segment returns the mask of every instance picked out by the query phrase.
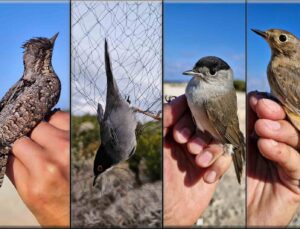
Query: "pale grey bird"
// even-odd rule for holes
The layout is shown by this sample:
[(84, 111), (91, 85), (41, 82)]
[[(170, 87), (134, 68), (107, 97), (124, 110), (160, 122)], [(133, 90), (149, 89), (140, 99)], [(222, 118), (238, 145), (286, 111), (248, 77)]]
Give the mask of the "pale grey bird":
[(264, 38), (268, 43), (270, 47), (272, 52), (271, 59), (268, 65), (267, 72), (268, 79), (271, 90), (271, 94), (281, 102), (288, 117), (295, 127), (300, 131), (300, 69), (300, 40), (296, 36), (289, 32), (285, 30), (277, 29), (270, 29), (266, 31), (256, 30), (258, 29), (252, 29), (254, 32)]
[(137, 145), (135, 131), (137, 126), (137, 122), (134, 110), (130, 107), (128, 102), (121, 95), (116, 82), (113, 76), (108, 49), (107, 41), (105, 39), (105, 65), (107, 81), (106, 108), (104, 113), (102, 106), (98, 102), (98, 107), (97, 116), (100, 127), (101, 144), (96, 154), (94, 162), (94, 180), (93, 185), (95, 185), (96, 180), (99, 175), (108, 169), (122, 161), (129, 159), (134, 154)]
[(245, 145), (243, 135), (239, 128), (239, 123), (237, 113), (237, 98), (233, 83), (233, 72), (228, 64), (220, 58), (212, 56), (208, 56), (202, 58), (197, 62), (192, 70), (186, 71), (182, 74), (187, 75), (192, 75), (193, 77), (189, 82), (186, 88), (185, 94), (187, 99), (188, 104), (198, 130), (208, 133), (217, 141), (224, 145), (225, 152), (232, 154), (233, 161), (236, 174), (239, 183), (241, 183), (241, 177), (243, 169), (243, 165), (245, 160)]

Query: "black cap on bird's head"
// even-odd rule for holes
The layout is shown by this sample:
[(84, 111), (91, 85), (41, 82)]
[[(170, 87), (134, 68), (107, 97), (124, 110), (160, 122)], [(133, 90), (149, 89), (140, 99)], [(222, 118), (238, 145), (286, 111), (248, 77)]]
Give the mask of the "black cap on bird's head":
[(93, 186), (95, 185), (97, 177), (107, 170), (108, 169), (113, 166), (114, 163), (112, 159), (107, 151), (103, 145), (104, 144), (101, 144), (96, 154), (96, 156), (94, 162), (93, 173), (94, 171), (94, 177)]
[(299, 41), (297, 37), (293, 34), (286, 30), (280, 29), (269, 29), (265, 31), (260, 30), (256, 29), (250, 29), (258, 35), (265, 39), (274, 53), (281, 53), (289, 55), (289, 54), (297, 52), (296, 44), (297, 46), (299, 42)]
[(185, 75), (200, 76), (198, 77), (203, 78), (209, 76), (216, 76), (216, 73), (221, 70), (228, 70), (231, 68), (230, 67), (225, 61), (218, 57), (212, 56), (207, 56), (202, 58), (197, 62), (192, 70), (189, 70), (182, 73)]
[(48, 38), (41, 37), (33, 38), (24, 43), (22, 47), (23, 48), (25, 49), (25, 53), (27, 52), (35, 56), (38, 56), (43, 55), (44, 52), (49, 50), (52, 51), (57, 37), (59, 33), (56, 33), (54, 36), (48, 39)]

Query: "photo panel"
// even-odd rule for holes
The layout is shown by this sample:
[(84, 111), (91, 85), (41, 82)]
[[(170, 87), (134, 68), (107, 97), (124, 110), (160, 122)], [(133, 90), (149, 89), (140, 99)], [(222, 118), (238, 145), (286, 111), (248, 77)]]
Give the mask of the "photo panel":
[(162, 223), (162, 176), (161, 169), (162, 129), (161, 124), (162, 102), (162, 1), (74, 1), (71, 6), (72, 56), (72, 201), (72, 226), (79, 227), (140, 227), (144, 226), (161, 227)]
[[(247, 6), (247, 91), (249, 95), (247, 119), (248, 145), (247, 149), (248, 155), (247, 165), (248, 169), (247, 190), (247, 225), (252, 226), (282, 227), (290, 226), (295, 227), (299, 226), (300, 213), (298, 209), (299, 203), (299, 166), (300, 160), (299, 153), (299, 126), (297, 121), (299, 116), (299, 50), (300, 23), (298, 19), (300, 14), (300, 1), (255, 1), (249, 0)], [(278, 209), (284, 210), (280, 213)]]
[[(245, 1), (230, 2), (226, 1), (192, 1), (188, 2), (178, 1), (164, 1), (164, 37), (164, 127), (164, 226), (185, 226), (189, 225), (206, 226), (245, 226), (245, 144), (245, 92), (246, 88), (245, 67), (246, 58), (245, 49)], [(223, 144), (233, 145), (234, 151), (227, 150)], [(236, 163), (237, 175), (230, 154)], [(206, 118), (200, 121), (201, 117)], [(211, 127), (205, 124), (210, 123)]]
[[(69, 133), (70, 89), (70, 52), (69, 1), (54, 2), (14, 1), (0, 1), (0, 20), (2, 35), (0, 39), (1, 52), (0, 56), (1, 64), (0, 72), (1, 78), (0, 98), (1, 141), (0, 152), (1, 175), (5, 172), (4, 180), (1, 176), (0, 199), (1, 203), (0, 210), (0, 227), (37, 227), (41, 225), (56, 226), (69, 226), (69, 205), (70, 191), (69, 172), (70, 150)], [(60, 219), (56, 218), (52, 211), (55, 207)], [(54, 108), (60, 108), (60, 111), (52, 112)], [(8, 156), (7, 165), (5, 159), (6, 152)], [(58, 203), (54, 196), (59, 197)], [(48, 200), (52, 204), (45, 204)]]

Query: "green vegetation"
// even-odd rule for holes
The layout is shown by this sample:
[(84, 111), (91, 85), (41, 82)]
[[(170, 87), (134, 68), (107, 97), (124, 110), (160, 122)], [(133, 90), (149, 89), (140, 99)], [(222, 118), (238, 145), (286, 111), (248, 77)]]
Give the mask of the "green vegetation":
[[(136, 152), (128, 161), (129, 167), (135, 174), (139, 174), (139, 167), (143, 159), (146, 168), (145, 175), (152, 181), (161, 179), (161, 146), (162, 142), (161, 137), (161, 122), (149, 122), (143, 125), (139, 123), (138, 129), (142, 130), (137, 138), (138, 144)], [(82, 116), (72, 116), (72, 161), (76, 163), (80, 163), (84, 161), (95, 157), (95, 154), (100, 144), (100, 132), (99, 125), (97, 121), (96, 116), (88, 115)]]
[(246, 84), (244, 80), (234, 80), (234, 86), (237, 91), (240, 91), (245, 92), (246, 90)]
[(138, 137), (138, 144), (136, 152), (134, 156), (128, 161), (130, 170), (137, 171), (142, 159), (144, 159), (147, 170), (146, 171), (146, 175), (153, 181), (161, 179), (161, 160), (162, 138), (161, 127), (160, 122), (149, 122), (143, 125), (147, 125), (142, 127), (143, 131)]

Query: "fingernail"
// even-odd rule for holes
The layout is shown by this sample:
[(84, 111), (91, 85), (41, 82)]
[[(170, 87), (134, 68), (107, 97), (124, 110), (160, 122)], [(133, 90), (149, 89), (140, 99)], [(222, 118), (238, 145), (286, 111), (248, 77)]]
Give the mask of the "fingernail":
[(273, 130), (279, 130), (281, 127), (280, 123), (276, 121), (267, 120), (263, 121), (265, 122), (265, 126), (270, 129)]
[(167, 134), (168, 130), (168, 128), (163, 128), (163, 136), (164, 138)]
[(211, 154), (209, 151), (205, 151), (199, 155), (198, 158), (198, 164), (202, 166), (207, 166), (213, 158), (212, 152)]
[(198, 137), (197, 136), (194, 140), (196, 144), (203, 146), (206, 146), (207, 145), (203, 139)]
[(250, 104), (254, 106), (256, 106), (256, 105), (258, 101), (257, 97), (254, 95), (253, 94), (250, 98)]
[(208, 171), (205, 177), (205, 179), (208, 183), (212, 183), (215, 182), (216, 178), (216, 172), (212, 170), (213, 171)]
[(274, 140), (271, 139), (269, 140), (271, 145), (273, 146), (277, 146), (278, 144), (278, 142)]
[(188, 138), (189, 137), (191, 133), (189, 129), (187, 128), (185, 128), (181, 130), (180, 133), (183, 137)]
[(265, 106), (271, 111), (276, 113), (276, 112), (280, 111), (280, 107), (274, 102), (271, 101), (267, 99), (263, 99), (261, 100), (264, 106)]

